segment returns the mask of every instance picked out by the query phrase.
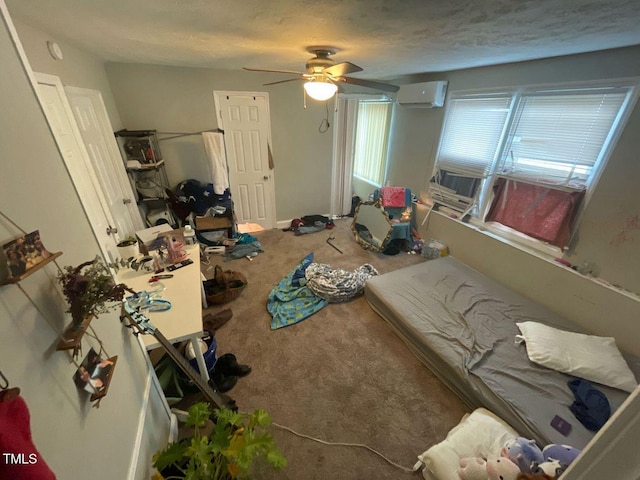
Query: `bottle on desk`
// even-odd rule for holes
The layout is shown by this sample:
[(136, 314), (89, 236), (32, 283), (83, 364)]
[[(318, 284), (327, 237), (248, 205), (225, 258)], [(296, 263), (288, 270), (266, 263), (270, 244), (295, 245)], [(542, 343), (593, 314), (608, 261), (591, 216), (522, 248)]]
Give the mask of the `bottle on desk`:
[(184, 228), (183, 234), (186, 246), (195, 245), (196, 243), (196, 239), (195, 232), (190, 224), (186, 224)]

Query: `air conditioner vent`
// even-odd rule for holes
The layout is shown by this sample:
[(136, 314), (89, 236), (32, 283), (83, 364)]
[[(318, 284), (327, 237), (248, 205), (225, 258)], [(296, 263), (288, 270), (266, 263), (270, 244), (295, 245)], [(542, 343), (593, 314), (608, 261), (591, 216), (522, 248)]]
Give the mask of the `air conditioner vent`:
[(435, 81), (430, 82), (402, 85), (398, 93), (397, 99), (397, 103), (405, 107), (418, 108), (426, 108), (443, 107), (448, 83), (447, 81)]

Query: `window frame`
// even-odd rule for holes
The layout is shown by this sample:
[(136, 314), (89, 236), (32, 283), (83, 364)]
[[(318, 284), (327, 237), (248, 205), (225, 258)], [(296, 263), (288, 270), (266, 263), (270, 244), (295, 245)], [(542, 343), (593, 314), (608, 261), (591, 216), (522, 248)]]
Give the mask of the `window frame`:
[[(640, 77), (631, 77), (593, 81), (537, 84), (496, 88), (463, 89), (448, 92), (447, 105), (433, 162), (433, 171), (428, 181), (436, 175), (440, 169), (438, 160), (441, 154), (441, 149), (450, 111), (451, 100), (461, 99), (484, 98), (508, 94), (512, 99), (496, 153), (486, 174), (482, 179), (475, 196), (475, 206), (462, 213), (470, 213), (470, 223), (482, 230), (487, 230), (503, 240), (512, 240), (521, 245), (527, 245), (548, 254), (557, 255), (564, 250), (528, 236), (508, 227), (483, 221), (491, 205), (491, 193), (496, 179), (500, 177), (499, 169), (506, 149), (509, 143), (520, 100), (523, 95), (559, 93), (583, 90), (588, 91), (607, 89), (627, 89), (626, 95), (604, 143), (598, 158), (594, 164), (591, 174), (585, 183), (585, 197), (572, 229), (570, 246), (574, 238), (588, 204), (616, 145), (627, 124), (629, 117), (637, 104), (640, 93)], [(572, 190), (571, 186), (559, 188)]]

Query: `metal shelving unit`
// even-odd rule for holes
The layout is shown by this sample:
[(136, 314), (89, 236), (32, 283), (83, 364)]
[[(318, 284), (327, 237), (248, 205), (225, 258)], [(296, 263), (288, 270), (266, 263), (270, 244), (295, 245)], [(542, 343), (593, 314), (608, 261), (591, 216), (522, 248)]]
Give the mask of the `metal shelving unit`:
[(148, 226), (154, 226), (160, 223), (168, 223), (175, 227), (178, 222), (169, 204), (166, 190), (171, 190), (165, 168), (165, 162), (162, 157), (157, 138), (156, 130), (138, 130), (132, 131), (124, 129), (115, 133), (129, 179), (140, 211)]

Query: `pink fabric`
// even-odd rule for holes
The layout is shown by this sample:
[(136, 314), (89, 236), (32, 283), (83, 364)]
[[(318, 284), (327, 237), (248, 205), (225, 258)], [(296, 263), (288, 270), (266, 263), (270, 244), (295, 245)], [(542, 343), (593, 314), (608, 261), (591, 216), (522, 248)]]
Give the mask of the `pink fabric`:
[(402, 207), (406, 206), (406, 191), (405, 187), (385, 186), (381, 188), (381, 202), (383, 207)]
[(544, 186), (536, 185), (501, 178), (496, 181), (494, 188), (494, 200), (485, 221), (495, 221), (535, 238), (563, 248), (567, 246), (570, 239), (571, 229), (577, 213), (584, 197), (584, 191), (578, 192), (567, 192)]
[(55, 476), (39, 453), (32, 440), (30, 424), (30, 415), (26, 404), (23, 398), (19, 396), (11, 401), (0, 402), (0, 452), (10, 454), (9, 460), (3, 455), (0, 459), (0, 478), (16, 480), (55, 480)]

